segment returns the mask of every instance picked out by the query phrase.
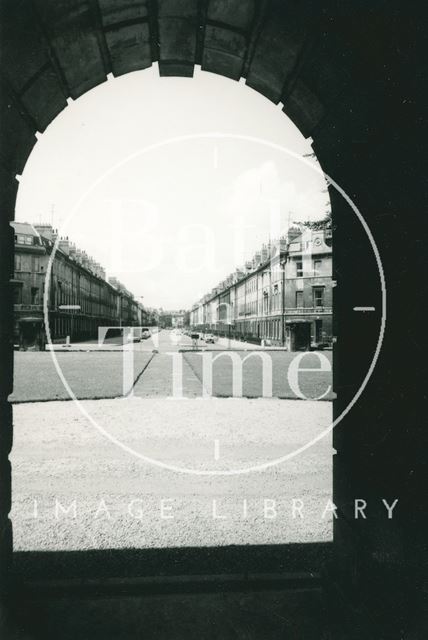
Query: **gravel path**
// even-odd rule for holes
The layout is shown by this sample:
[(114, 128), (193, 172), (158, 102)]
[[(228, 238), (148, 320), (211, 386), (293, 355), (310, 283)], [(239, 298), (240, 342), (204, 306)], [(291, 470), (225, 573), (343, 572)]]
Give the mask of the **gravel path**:
[[(199, 476), (172, 471), (144, 461), (123, 450), (95, 429), (71, 401), (15, 405), (14, 410), (15, 435), (12, 455), (13, 471), (13, 505), (14, 543), (17, 550), (55, 550), (191, 546), (329, 541), (332, 536), (331, 516), (321, 517), (331, 493), (332, 437), (327, 436), (298, 456), (266, 470), (231, 476)], [(171, 400), (135, 397), (127, 400), (83, 401), (82, 406), (113, 436), (129, 447), (164, 464), (192, 469), (224, 471), (265, 463), (291, 452), (322, 432), (331, 420), (331, 403), (256, 399)], [(293, 499), (303, 501), (303, 517), (292, 513)], [(68, 513), (61, 511), (71, 506)]]

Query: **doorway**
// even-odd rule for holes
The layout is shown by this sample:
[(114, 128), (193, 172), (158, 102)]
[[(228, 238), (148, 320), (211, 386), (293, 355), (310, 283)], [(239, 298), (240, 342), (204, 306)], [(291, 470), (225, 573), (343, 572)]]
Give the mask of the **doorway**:
[(304, 322), (296, 323), (298, 322), (291, 324), (291, 351), (305, 351), (309, 350), (311, 342), (311, 333), (310, 328), (311, 326), (309, 322)]

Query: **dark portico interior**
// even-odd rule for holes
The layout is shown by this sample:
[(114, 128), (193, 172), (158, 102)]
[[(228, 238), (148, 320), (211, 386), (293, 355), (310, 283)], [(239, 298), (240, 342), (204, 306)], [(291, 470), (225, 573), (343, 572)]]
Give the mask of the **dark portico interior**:
[[(19, 615), (35, 637), (135, 637), (141, 628), (144, 637), (197, 638), (414, 638), (424, 637), (423, 602), (426, 549), (422, 480), (426, 462), (426, 426), (421, 418), (424, 393), (423, 359), (414, 358), (422, 351), (420, 326), (415, 316), (423, 304), (423, 287), (416, 287), (423, 265), (420, 189), (426, 176), (416, 160), (423, 148), (421, 94), (424, 53), (422, 47), (423, 15), (397, 1), (354, 2), (269, 0), (1, 0), (1, 12), (0, 198), (0, 284), (1, 292), (0, 345), (1, 374), (0, 389), (0, 572), (8, 625)], [(160, 76), (192, 76), (195, 66), (245, 83), (282, 108), (306, 137), (310, 137), (322, 168), (354, 199), (370, 226), (381, 255), (388, 287), (388, 322), (380, 358), (365, 392), (334, 433), (334, 499), (339, 511), (332, 547), (322, 554), (308, 548), (243, 549), (231, 562), (234, 551), (205, 550), (207, 555), (153, 554), (147, 576), (124, 579), (130, 561), (101, 551), (91, 563), (95, 568), (94, 584), (88, 585), (76, 568), (89, 560), (75, 557), (71, 573), (68, 558), (12, 555), (10, 450), (12, 446), (12, 409), (7, 400), (13, 385), (13, 232), (11, 227), (20, 175), (41, 131), (73, 100), (113, 76), (149, 67), (158, 62)], [(361, 230), (345, 221), (343, 198), (330, 189), (334, 226), (335, 295), (334, 306), (337, 341), (334, 354), (336, 416), (347, 406), (367, 367), (366, 349), (374, 346), (352, 310), (356, 300), (379, 305), (375, 263), (359, 262), (364, 240)], [(396, 518), (387, 521), (379, 499), (400, 500)], [(368, 504), (368, 520), (353, 518), (354, 498), (364, 498)], [(34, 576), (38, 562), (44, 567), (46, 580), (39, 586)], [(37, 612), (37, 618), (24, 620), (19, 603)], [(365, 268), (375, 270), (371, 286), (360, 274)], [(175, 579), (160, 577), (168, 566)], [(403, 317), (403, 295), (411, 304)]]

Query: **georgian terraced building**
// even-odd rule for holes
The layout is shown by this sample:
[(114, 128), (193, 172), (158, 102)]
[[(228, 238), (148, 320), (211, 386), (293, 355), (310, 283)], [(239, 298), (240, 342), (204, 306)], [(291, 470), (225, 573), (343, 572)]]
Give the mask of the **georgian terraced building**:
[[(140, 326), (147, 323), (146, 313), (144, 308), (120, 282), (113, 278), (107, 283), (104, 269), (84, 252), (66, 238), (60, 240), (53, 259), (50, 279), (48, 309), (50, 332), (52, 341), (62, 340), (69, 336), (75, 340), (93, 339), (98, 336), (98, 326)], [(43, 301), (49, 260), (57, 237), (51, 225), (34, 225), (27, 223), (12, 222), (15, 235), (15, 256), (14, 277), (12, 281), (14, 300), (14, 324), (15, 344), (23, 348), (44, 348), (46, 337), (44, 322)], [(73, 309), (64, 309), (65, 306), (80, 307)]]
[(161, 328), (181, 328), (184, 326), (186, 315), (186, 310), (169, 310), (159, 309), (159, 324)]
[(332, 235), (329, 229), (316, 230), (292, 228), (286, 236), (263, 247), (245, 267), (236, 271), (193, 306), (190, 320), (192, 328), (205, 332), (209, 331), (219, 335), (229, 335), (239, 339), (257, 343), (264, 341), (272, 345), (283, 346), (292, 351), (331, 347), (333, 341), (332, 320)]

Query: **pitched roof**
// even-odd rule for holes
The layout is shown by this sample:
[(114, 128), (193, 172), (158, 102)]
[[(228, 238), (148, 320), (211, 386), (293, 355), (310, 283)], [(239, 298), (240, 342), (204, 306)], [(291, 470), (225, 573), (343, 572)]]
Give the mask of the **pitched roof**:
[(30, 235), (38, 237), (39, 235), (37, 232), (34, 228), (32, 224), (25, 222), (11, 222), (11, 224), (14, 229), (16, 234), (23, 234)]

